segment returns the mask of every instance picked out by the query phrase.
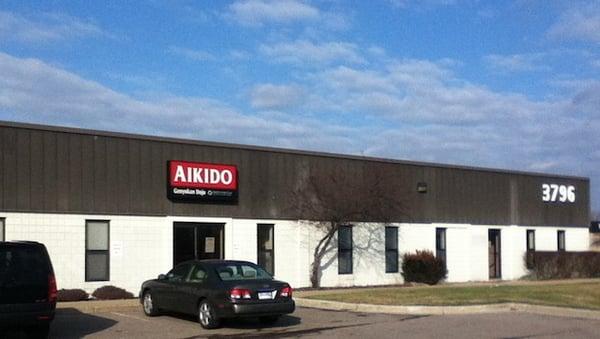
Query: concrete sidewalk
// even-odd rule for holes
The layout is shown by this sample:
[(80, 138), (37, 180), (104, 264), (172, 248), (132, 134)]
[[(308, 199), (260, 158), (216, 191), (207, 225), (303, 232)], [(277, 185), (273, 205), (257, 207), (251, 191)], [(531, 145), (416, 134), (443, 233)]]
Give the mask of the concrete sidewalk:
[(57, 310), (75, 309), (83, 313), (88, 313), (90, 314), (104, 312), (115, 312), (134, 309), (142, 307), (138, 299), (105, 300), (94, 300), (70, 302), (57, 302)]
[(477, 314), (496, 313), (523, 312), (536, 314), (558, 316), (591, 319), (600, 320), (600, 311), (560, 307), (546, 306), (516, 303), (507, 303), (480, 305), (450, 306), (431, 306), (409, 305), (381, 305), (337, 302), (333, 301), (299, 298), (295, 298), (297, 306), (340, 311), (345, 311), (365, 313), (378, 313), (393, 314), (416, 315), (454, 315)]

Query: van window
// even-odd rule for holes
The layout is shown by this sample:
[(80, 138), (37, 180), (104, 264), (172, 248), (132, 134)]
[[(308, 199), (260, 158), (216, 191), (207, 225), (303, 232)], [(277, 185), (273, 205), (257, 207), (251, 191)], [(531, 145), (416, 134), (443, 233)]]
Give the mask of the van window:
[(48, 261), (44, 252), (41, 247), (35, 246), (6, 246), (0, 247), (0, 286), (5, 287), (12, 287), (24, 285), (33, 285), (47, 282), (49, 271)]

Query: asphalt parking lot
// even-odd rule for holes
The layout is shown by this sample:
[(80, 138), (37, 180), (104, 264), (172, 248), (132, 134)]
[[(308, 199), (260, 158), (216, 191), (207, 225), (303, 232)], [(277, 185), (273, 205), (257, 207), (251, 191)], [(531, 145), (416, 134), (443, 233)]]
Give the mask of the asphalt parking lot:
[(166, 315), (153, 318), (146, 317), (139, 308), (131, 308), (125, 311), (87, 314), (74, 309), (59, 309), (50, 334), (51, 338), (192, 338), (225, 338), (229, 337), (252, 338), (314, 337), (347, 338), (510, 338), (598, 338), (600, 334), (600, 320), (590, 320), (519, 313), (439, 316), (418, 316), (357, 313), (340, 311), (328, 311), (300, 307), (294, 314), (282, 317), (275, 325), (265, 327), (253, 319), (226, 322), (222, 328), (210, 331), (202, 329), (193, 317)]

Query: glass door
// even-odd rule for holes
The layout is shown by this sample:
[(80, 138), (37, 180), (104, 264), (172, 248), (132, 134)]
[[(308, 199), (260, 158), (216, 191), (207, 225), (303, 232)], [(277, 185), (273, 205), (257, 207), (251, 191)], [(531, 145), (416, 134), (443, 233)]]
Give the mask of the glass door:
[(224, 259), (224, 224), (204, 223), (174, 222), (173, 245), (173, 263), (176, 265), (187, 260), (200, 259)]

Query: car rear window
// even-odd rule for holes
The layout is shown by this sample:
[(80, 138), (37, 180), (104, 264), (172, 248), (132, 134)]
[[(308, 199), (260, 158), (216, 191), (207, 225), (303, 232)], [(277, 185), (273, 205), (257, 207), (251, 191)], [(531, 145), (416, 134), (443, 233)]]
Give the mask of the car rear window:
[(214, 267), (217, 273), (221, 280), (225, 281), (234, 280), (259, 280), (272, 279), (271, 275), (259, 266), (247, 264), (224, 264)]
[(0, 286), (11, 286), (28, 285), (43, 284), (47, 283), (48, 275), (50, 270), (46, 254), (42, 247), (36, 246), (2, 246), (0, 249)]

